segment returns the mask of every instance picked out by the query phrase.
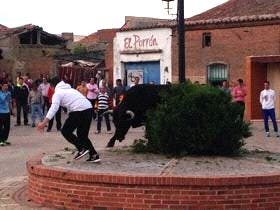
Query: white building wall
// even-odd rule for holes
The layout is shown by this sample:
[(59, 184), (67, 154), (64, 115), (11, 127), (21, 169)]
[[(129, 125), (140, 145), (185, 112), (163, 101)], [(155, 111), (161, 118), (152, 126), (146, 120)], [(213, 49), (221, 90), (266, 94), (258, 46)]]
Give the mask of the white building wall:
[(169, 28), (161, 28), (159, 29), (150, 29), (130, 31), (118, 32), (114, 40), (114, 81), (114, 83), (116, 79), (124, 79), (125, 75), (124, 62), (135, 62), (156, 61), (160, 61), (160, 76), (161, 84), (164, 84), (168, 81), (172, 82), (171, 52), (172, 34), (172, 30)]

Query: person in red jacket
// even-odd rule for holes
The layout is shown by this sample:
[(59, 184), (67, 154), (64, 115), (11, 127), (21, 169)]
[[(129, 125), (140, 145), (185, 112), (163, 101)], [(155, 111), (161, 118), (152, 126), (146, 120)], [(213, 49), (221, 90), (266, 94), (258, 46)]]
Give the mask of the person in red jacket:
[[(58, 111), (57, 111), (55, 115), (56, 123), (57, 131), (60, 131), (61, 129), (62, 124), (61, 123), (61, 106)], [(49, 86), (47, 94), (49, 101), (50, 106), (52, 103), (52, 97), (54, 93), (54, 89), (55, 89), (53, 85), (50, 85), (50, 88)], [(49, 122), (48, 125), (47, 132), (50, 132), (52, 128), (54, 119), (53, 117)]]

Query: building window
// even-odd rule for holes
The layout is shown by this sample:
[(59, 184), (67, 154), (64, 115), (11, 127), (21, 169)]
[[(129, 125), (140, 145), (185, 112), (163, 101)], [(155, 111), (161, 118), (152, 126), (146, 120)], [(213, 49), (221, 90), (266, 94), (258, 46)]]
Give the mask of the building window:
[(203, 48), (207, 47), (211, 47), (211, 33), (203, 33), (202, 42), (202, 46)]
[(228, 80), (228, 69), (226, 64), (221, 64), (217, 63), (215, 64), (208, 65), (207, 69), (208, 73), (208, 84), (210, 84), (214, 86), (220, 86), (223, 80)]

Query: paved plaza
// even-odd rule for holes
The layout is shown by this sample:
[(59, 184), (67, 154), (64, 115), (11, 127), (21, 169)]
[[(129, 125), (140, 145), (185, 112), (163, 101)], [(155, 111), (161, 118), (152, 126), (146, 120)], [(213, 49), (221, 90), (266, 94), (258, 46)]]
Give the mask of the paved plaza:
[[(0, 147), (1, 152), (0, 161), (0, 168), (1, 166), (0, 174), (1, 178), (0, 185), (0, 210), (5, 209), (11, 210), (16, 209), (50, 209), (45, 207), (39, 206), (29, 201), (26, 194), (27, 182), (26, 161), (30, 158), (39, 154), (46, 153), (46, 154), (61, 150), (67, 147), (73, 148), (62, 136), (55, 128), (55, 122), (52, 132), (41, 133), (30, 126), (26, 126), (14, 127), (15, 119), (13, 116), (12, 118), (10, 138), (11, 146)], [(268, 151), (273, 152), (280, 153), (280, 138), (272, 137), (268, 138), (264, 137), (264, 134), (262, 122), (255, 122), (253, 125), (253, 136), (246, 140), (246, 147), (252, 150)], [(106, 134), (104, 129), (106, 125), (102, 125), (103, 133), (98, 135), (94, 133), (96, 129), (96, 123), (94, 120), (90, 132), (90, 138), (98, 151), (105, 149), (105, 146), (112, 134)], [(116, 143), (116, 147), (123, 147), (132, 144), (133, 140), (136, 139), (143, 138), (144, 129), (142, 127), (135, 129), (131, 129), (125, 139), (122, 143)]]

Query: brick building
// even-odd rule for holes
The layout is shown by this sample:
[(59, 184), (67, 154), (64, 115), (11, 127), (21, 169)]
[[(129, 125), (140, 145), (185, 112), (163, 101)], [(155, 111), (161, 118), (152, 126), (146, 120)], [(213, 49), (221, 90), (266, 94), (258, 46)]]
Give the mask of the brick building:
[[(279, 97), (280, 89), (280, 30), (279, 26), (280, 20), (280, 0), (230, 0), (225, 3), (212, 9), (191, 18), (186, 21), (186, 77), (193, 81), (199, 81), (202, 83), (218, 84), (221, 80), (226, 79), (233, 83), (239, 78), (244, 79), (248, 92), (246, 104), (246, 113), (247, 119), (262, 119), (261, 108), (259, 102), (259, 94), (263, 87), (263, 80), (270, 80), (272, 88), (276, 90)], [(278, 96), (276, 111), (279, 119), (279, 98)]]
[[(262, 119), (261, 108), (259, 102), (259, 94), (263, 87), (263, 80), (270, 80), (273, 88), (280, 94), (280, 60), (280, 30), (279, 26), (280, 20), (280, 0), (229, 0), (229, 1), (205, 12), (185, 20), (186, 60), (186, 77), (192, 81), (198, 81), (202, 84), (209, 84), (216, 85), (220, 84), (222, 80), (228, 80), (233, 86), (237, 79), (241, 78), (245, 81), (248, 92), (246, 99), (246, 119)], [(168, 66), (168, 72), (171, 72), (170, 82), (178, 82), (178, 48), (176, 26), (176, 22), (171, 20), (153, 20), (145, 18), (135, 18), (126, 22), (123, 28), (117, 35), (118, 42), (116, 46), (119, 50), (114, 49), (114, 76), (125, 79), (126, 63), (132, 62), (137, 63), (150, 61), (154, 57), (147, 50), (142, 52), (138, 51), (128, 53), (120, 47), (123, 43), (125, 34), (133, 36), (139, 34), (150, 34), (154, 31), (170, 30), (171, 46), (166, 41), (165, 51), (171, 49), (171, 66)], [(163, 75), (166, 68), (162, 65), (163, 61), (168, 59), (166, 55), (163, 59), (153, 59), (160, 62), (159, 70)], [(276, 111), (277, 116), (280, 117), (279, 106), (280, 102), (278, 96)]]
[(21, 72), (22, 74), (29, 73), (32, 78), (38, 78), (39, 74), (48, 74), (51, 76), (57, 74), (57, 62), (54, 58), (54, 55), (69, 53), (66, 47), (66, 39), (53, 34), (48, 33), (40, 27), (30, 24), (19, 27), (13, 28), (9, 28), (0, 24), (0, 48), (2, 59), (0, 59), (0, 72), (5, 71), (14, 79), (16, 75), (16, 72)]

